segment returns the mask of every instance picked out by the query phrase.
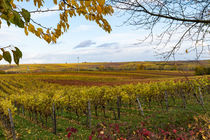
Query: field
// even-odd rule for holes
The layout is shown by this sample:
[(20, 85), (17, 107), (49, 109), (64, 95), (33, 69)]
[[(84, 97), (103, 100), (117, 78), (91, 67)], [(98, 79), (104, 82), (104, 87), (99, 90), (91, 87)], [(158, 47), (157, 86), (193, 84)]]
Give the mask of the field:
[(22, 64), (18, 66), (16, 65), (0, 65), (0, 70), (4, 71), (8, 73), (24, 73), (45, 72), (65, 72), (82, 70), (83, 71), (111, 71), (132, 70), (168, 70), (189, 71), (193, 71), (196, 67), (200, 66), (205, 67), (210, 67), (210, 60), (203, 60), (199, 61), (176, 61), (160, 62), (156, 61), (152, 62), (111, 62), (86, 63), (88, 62), (76, 63), (56, 64)]
[(25, 74), (25, 75), (34, 77), (35, 78), (40, 79), (46, 82), (51, 83), (57, 83), (63, 85), (79, 85), (84, 86), (101, 85), (118, 85), (132, 83), (145, 82), (162, 80), (167, 79), (178, 79), (183, 78), (186, 76), (194, 76), (193, 72), (183, 72), (185, 73), (174, 71), (149, 71), (143, 70), (141, 71), (125, 71), (115, 72), (91, 71), (81, 71), (77, 72), (59, 73), (49, 73), (29, 74)]
[[(74, 69), (69, 70), (70, 64), (60, 64), (38, 65), (40, 64), (13, 66), (0, 66), (1, 70), (4, 70), (8, 74), (0, 74), (0, 135), (0, 139), (12, 139), (13, 135), (11, 125), (8, 108), (11, 110), (16, 138), (25, 140), (34, 139), (110, 139), (129, 139), (133, 140), (138, 139), (209, 139), (209, 117), (210, 95), (209, 76), (195, 76), (194, 71), (188, 70), (151, 70), (133, 69), (129, 70), (125, 69), (119, 69), (120, 65), (115, 63), (111, 70), (105, 69), (112, 66), (106, 66), (105, 63), (93, 63), (95, 64), (84, 63), (79, 66), (75, 64)], [(128, 65), (127, 62), (122, 65)]]

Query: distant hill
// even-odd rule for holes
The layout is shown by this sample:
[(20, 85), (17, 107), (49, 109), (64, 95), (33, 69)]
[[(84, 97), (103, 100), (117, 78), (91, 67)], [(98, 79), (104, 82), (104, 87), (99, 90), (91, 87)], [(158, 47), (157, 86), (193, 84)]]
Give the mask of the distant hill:
[(203, 60), (199, 61), (172, 61), (164, 62), (158, 61), (150, 62), (152, 61), (146, 62), (138, 62), (140, 61), (134, 62), (98, 62), (92, 63), (86, 62), (80, 63), (56, 64), (20, 64), (19, 66), (15, 65), (0, 65), (0, 71), (3, 71), (9, 73), (14, 73), (39, 72), (58, 72), (79, 71), (108, 71), (129, 70), (178, 70), (191, 71), (195, 69), (195, 68), (199, 66), (206, 67), (210, 67), (210, 60)]

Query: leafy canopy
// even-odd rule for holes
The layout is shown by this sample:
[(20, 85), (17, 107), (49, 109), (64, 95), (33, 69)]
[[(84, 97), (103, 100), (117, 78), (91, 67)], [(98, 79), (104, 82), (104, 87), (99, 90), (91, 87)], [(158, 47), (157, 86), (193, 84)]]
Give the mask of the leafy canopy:
[[(20, 2), (24, 1), (28, 2), (32, 1), (34, 2), (34, 6), (38, 8), (38, 10), (36, 11), (30, 11), (24, 8), (17, 8), (16, 4), (14, 2), (14, 0), (1, 0), (0, 3), (0, 26), (2, 22), (1, 20), (5, 20), (6, 21), (8, 26), (10, 26), (10, 24), (14, 24), (20, 28), (24, 28), (25, 33), (27, 36), (29, 32), (30, 32), (34, 34), (38, 37), (43, 39), (49, 43), (56, 43), (56, 40), (65, 32), (69, 29), (69, 18), (71, 18), (74, 16), (80, 16), (80, 15), (84, 16), (87, 20), (96, 22), (101, 28), (108, 32), (112, 31), (111, 30), (111, 27), (108, 22), (104, 17), (104, 16), (108, 15), (112, 15), (113, 11), (113, 8), (105, 3), (105, 0), (79, 0), (81, 1), (75, 0), (53, 0), (54, 5), (58, 5), (58, 9), (54, 9), (42, 10), (40, 9), (45, 6), (45, 0), (17, 0), (17, 2), (16, 3)], [(45, 27), (31, 19), (31, 13), (46, 12), (51, 12), (54, 11), (60, 11), (60, 20), (57, 25), (57, 27), (53, 28)]]
[[(65, 32), (69, 29), (69, 18), (72, 18), (74, 16), (84, 16), (87, 20), (96, 22), (102, 29), (108, 32), (112, 31), (108, 21), (103, 17), (107, 15), (111, 15), (114, 11), (112, 6), (106, 4), (104, 0), (53, 0), (54, 5), (58, 7), (58, 9), (53, 9), (41, 10), (42, 7), (46, 6), (45, 0), (16, 0), (14, 3), (14, 0), (0, 0), (0, 29), (1, 27), (2, 21), (5, 21), (9, 27), (12, 23), (13, 24), (20, 28), (23, 28), (26, 35), (30, 32), (49, 43), (56, 43), (56, 40)], [(38, 23), (31, 18), (31, 13), (37, 13), (52, 12), (55, 11), (59, 11), (60, 15), (60, 19), (55, 28), (47, 27), (44, 26), (40, 23)], [(29, 2), (33, 1), (34, 7), (39, 8), (35, 11), (30, 11), (23, 7), (18, 6), (18, 8), (16, 3), (23, 2)], [(6, 61), (10, 63), (12, 59), (9, 51), (5, 51), (5, 49), (10, 47), (3, 47), (1, 50), (3, 55), (0, 54), (0, 60), (4, 59)], [(12, 50), (14, 62), (19, 65), (19, 60), (22, 56), (21, 51), (16, 47), (11, 47), (16, 50)]]

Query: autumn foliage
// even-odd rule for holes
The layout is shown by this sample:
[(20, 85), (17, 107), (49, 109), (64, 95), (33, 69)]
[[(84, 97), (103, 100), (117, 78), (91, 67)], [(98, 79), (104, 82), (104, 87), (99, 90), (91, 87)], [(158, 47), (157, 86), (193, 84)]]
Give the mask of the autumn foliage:
[[(75, 16), (84, 16), (87, 20), (96, 22), (102, 29), (108, 32), (112, 31), (111, 30), (111, 27), (108, 22), (104, 17), (104, 16), (108, 15), (112, 15), (113, 11), (114, 12), (113, 8), (105, 3), (105, 0), (90, 0), (86, 1), (68, 0), (53, 0), (53, 4), (58, 7), (58, 9), (54, 9), (42, 10), (43, 7), (48, 5), (46, 5), (44, 0), (26, 0), (26, 2), (30, 2), (33, 1), (34, 8), (38, 8), (38, 10), (34, 11), (30, 11), (24, 8), (17, 7), (18, 2), (22, 2), (25, 0), (17, 0), (17, 2), (14, 2), (14, 0), (1, 0), (0, 3), (0, 26), (2, 23), (1, 19), (2, 20), (6, 21), (9, 27), (11, 23), (19, 27), (24, 29), (26, 36), (30, 32), (34, 34), (38, 37), (42, 39), (43, 39), (49, 43), (56, 43), (56, 41), (62, 34), (68, 30), (70, 26), (68, 22), (69, 22), (69, 19)], [(59, 11), (60, 20), (57, 24), (57, 27), (53, 28), (47, 27), (42, 26), (41, 23), (38, 23), (34, 21), (31, 17), (31, 13), (53, 12), (51, 11)]]

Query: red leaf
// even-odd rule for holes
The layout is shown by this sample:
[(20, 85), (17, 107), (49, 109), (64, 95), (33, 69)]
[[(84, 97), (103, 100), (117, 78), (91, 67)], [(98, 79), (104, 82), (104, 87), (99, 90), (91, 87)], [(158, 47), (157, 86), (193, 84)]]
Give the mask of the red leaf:
[(66, 131), (67, 132), (71, 129), (69, 128), (67, 128)]
[(75, 128), (71, 128), (70, 130), (71, 132), (76, 133), (77, 131), (77, 129)]
[(67, 136), (69, 138), (70, 138), (72, 133), (70, 131)]
[(176, 135), (177, 130), (175, 129), (173, 129), (173, 133), (175, 133)]

